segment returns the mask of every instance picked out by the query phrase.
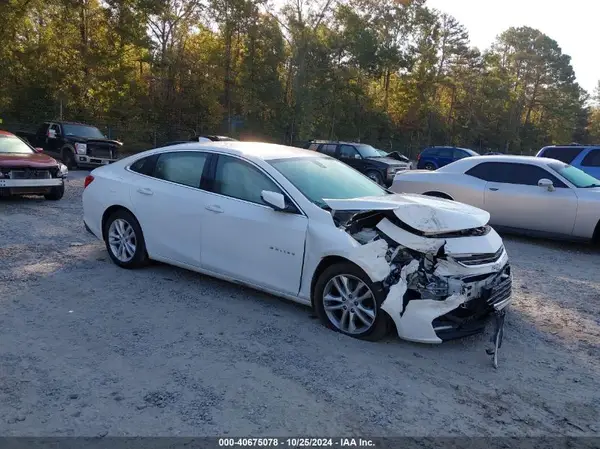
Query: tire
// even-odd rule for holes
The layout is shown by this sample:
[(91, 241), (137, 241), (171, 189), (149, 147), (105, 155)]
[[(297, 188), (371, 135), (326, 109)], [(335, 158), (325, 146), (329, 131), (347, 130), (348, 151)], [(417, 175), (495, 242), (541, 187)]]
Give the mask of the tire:
[(50, 193), (43, 196), (46, 200), (57, 201), (61, 199), (64, 195), (65, 187), (64, 183), (60, 186), (54, 187), (52, 188)]
[[(109, 216), (104, 226), (103, 232), (106, 248), (109, 255), (113, 262), (120, 267), (127, 269), (131, 269), (140, 268), (148, 264), (148, 257), (142, 230), (136, 218), (128, 211), (122, 209), (116, 211)], [(126, 234), (125, 241), (118, 236)], [(123, 253), (118, 253), (121, 247), (123, 248)], [(124, 246), (122, 242), (127, 242)]]
[(383, 180), (381, 175), (379, 172), (371, 170), (370, 170), (366, 172), (366, 176), (368, 177), (375, 182), (380, 185), (383, 185)]
[[(385, 298), (383, 290), (374, 285), (364, 271), (354, 264), (347, 262), (341, 262), (328, 267), (320, 276), (315, 284), (313, 302), (316, 314), (324, 326), (354, 338), (370, 341), (377, 341), (383, 339), (390, 331), (390, 316), (380, 308)], [(335, 284), (335, 280), (341, 281), (340, 276), (345, 276), (349, 282), (350, 290), (354, 289), (359, 281), (368, 288), (371, 295), (370, 299), (363, 300), (362, 304), (354, 297), (347, 295), (341, 295)], [(368, 328), (360, 316), (369, 318), (369, 314), (365, 313), (365, 309), (374, 314), (374, 320)], [(330, 306), (335, 305), (341, 309), (327, 312), (325, 302)], [(327, 291), (331, 297), (337, 297), (336, 300), (324, 301), (324, 295)], [(352, 320), (356, 328), (354, 332), (350, 331), (350, 324)], [(359, 290), (362, 296), (366, 295), (364, 287)], [(344, 313), (347, 313), (345, 320), (341, 319)], [(361, 309), (360, 313), (353, 312)], [(362, 308), (357, 307), (357, 302)], [(342, 307), (348, 307), (345, 311)], [(362, 326), (356, 326), (357, 322)]]
[(445, 199), (453, 201), (453, 198), (446, 194), (441, 192), (437, 192), (433, 191), (435, 192), (426, 192), (422, 195), (433, 197)]
[(77, 164), (75, 159), (74, 150), (69, 147), (64, 147), (61, 151), (61, 158), (63, 162), (67, 167), (68, 170), (73, 170), (77, 168)]
[(436, 170), (436, 169), (435, 165), (429, 162), (424, 165), (424, 169), (432, 171)]

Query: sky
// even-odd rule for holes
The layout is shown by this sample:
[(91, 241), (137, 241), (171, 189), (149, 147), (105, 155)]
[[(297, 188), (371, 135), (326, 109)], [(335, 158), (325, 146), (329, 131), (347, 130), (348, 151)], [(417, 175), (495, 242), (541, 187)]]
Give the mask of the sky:
[[(427, 0), (426, 5), (453, 16), (466, 27), (469, 32), (472, 45), (484, 50), (488, 48), (499, 34), (510, 27), (527, 26), (538, 29), (556, 41), (564, 52), (572, 57), (571, 63), (575, 71), (578, 83), (592, 95), (600, 77), (600, 54), (598, 50), (597, 23), (600, 16), (600, 0)], [(271, 0), (276, 5), (281, 7), (287, 0)]]
[(571, 63), (575, 71), (578, 83), (592, 95), (600, 77), (600, 54), (595, 30), (600, 13), (600, 0), (463, 0), (427, 0), (427, 6), (452, 15), (468, 29), (472, 45), (482, 50), (487, 49), (499, 34), (510, 27), (528, 26), (539, 30), (557, 42), (563, 52), (571, 56)]

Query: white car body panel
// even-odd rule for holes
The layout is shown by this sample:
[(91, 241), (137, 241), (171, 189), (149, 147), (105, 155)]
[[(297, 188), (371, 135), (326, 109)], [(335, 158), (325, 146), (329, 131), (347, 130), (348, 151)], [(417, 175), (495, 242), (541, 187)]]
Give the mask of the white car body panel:
[[(591, 240), (600, 222), (600, 188), (578, 188), (558, 173), (549, 168), (547, 164), (563, 162), (552, 159), (522, 156), (485, 156), (465, 158), (434, 171), (415, 171), (396, 174), (391, 188), (392, 192), (421, 194), (435, 192), (446, 194), (456, 201), (480, 208), (489, 212), (491, 225), (527, 233), (536, 233), (541, 235)], [(515, 184), (488, 182), (466, 174), (470, 169), (484, 162), (495, 162), (525, 164), (538, 167), (548, 173), (548, 178), (553, 177), (561, 181), (567, 188), (555, 188), (552, 192), (536, 185)]]
[[(326, 211), (309, 201), (300, 191), (269, 163), (269, 159), (292, 157), (325, 158), (322, 154), (276, 145), (239, 142), (185, 143), (148, 151), (91, 171), (94, 179), (83, 192), (84, 223), (102, 241), (102, 219), (109, 208), (122, 207), (131, 211), (140, 223), (150, 258), (255, 288), (305, 304), (311, 304), (311, 290), (317, 268), (327, 257), (341, 258), (355, 263), (375, 282), (387, 281), (395, 266), (388, 258), (392, 248), (382, 239), (361, 243), (342, 225), (336, 226), (333, 217), (337, 211), (389, 211), (394, 215), (381, 219), (377, 228), (401, 246), (413, 249), (425, 255), (445, 251), (448, 257), (436, 265), (436, 275), (448, 276), (453, 292), (445, 300), (421, 299), (411, 301), (403, 308), (401, 291), (408, 288), (415, 264), (403, 268), (404, 279), (393, 285), (382, 308), (392, 316), (400, 337), (413, 341), (439, 343), (432, 321), (475, 297), (507, 267), (508, 257), (504, 249), (494, 262), (470, 266), (459, 263), (452, 257), (499, 253), (503, 247), (501, 238), (489, 228), (486, 234), (447, 238), (426, 237), (433, 233), (443, 233), (485, 227), (490, 217), (487, 212), (466, 205), (419, 195), (394, 195), (346, 200), (326, 200), (335, 212)], [(128, 167), (139, 159), (159, 152), (201, 151), (243, 158), (273, 180), (300, 210), (299, 214), (279, 212), (267, 206), (236, 199), (212, 192), (176, 184), (129, 171)], [(424, 233), (420, 237), (391, 223), (397, 219)], [(469, 282), (460, 279), (477, 275), (488, 275), (485, 281)]]

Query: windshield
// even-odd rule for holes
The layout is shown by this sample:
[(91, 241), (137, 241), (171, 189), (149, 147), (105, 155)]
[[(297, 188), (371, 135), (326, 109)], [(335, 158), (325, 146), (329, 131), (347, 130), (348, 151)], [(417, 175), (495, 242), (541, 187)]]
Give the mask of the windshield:
[(8, 136), (0, 136), (0, 153), (30, 154), (34, 152), (32, 148), (20, 139), (18, 137)]
[(349, 166), (335, 159), (327, 157), (311, 158), (304, 157), (296, 158), (282, 159), (267, 161), (285, 177), (312, 202), (322, 208), (328, 207), (322, 199), (348, 199), (369, 196), (383, 196), (389, 194), (386, 190)]
[(573, 166), (563, 163), (550, 163), (549, 166), (552, 170), (556, 172), (566, 179), (578, 188), (600, 187), (600, 180)]
[(68, 125), (64, 124), (63, 126), (64, 132), (66, 136), (74, 136), (88, 138), (93, 138), (104, 139), (105, 137), (98, 128), (90, 126), (82, 125)]
[(363, 158), (378, 157), (382, 157), (381, 150), (376, 149), (370, 145), (362, 144), (360, 144), (355, 146)]

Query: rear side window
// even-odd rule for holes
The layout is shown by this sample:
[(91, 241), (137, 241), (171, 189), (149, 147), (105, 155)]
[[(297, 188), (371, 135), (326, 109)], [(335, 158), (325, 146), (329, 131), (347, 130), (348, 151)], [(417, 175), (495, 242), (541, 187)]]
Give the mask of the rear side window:
[(308, 148), (308, 150), (315, 151), (318, 149), (319, 145), (320, 144), (310, 144)]
[(160, 179), (191, 187), (199, 188), (204, 167), (209, 155), (201, 152), (171, 152), (159, 154), (154, 171), (154, 177)]
[(154, 168), (155, 162), (158, 156), (157, 155), (154, 155), (139, 159), (136, 161), (129, 167), (131, 171), (144, 175), (151, 176), (153, 172)]
[(453, 149), (449, 148), (439, 148), (441, 149), (437, 149), (437, 153), (436, 156), (438, 157), (449, 158), (453, 158)]
[(551, 147), (543, 151), (540, 155), (542, 157), (555, 159), (565, 163), (569, 164), (579, 155), (583, 148), (571, 147)]
[(582, 166), (591, 167), (600, 167), (600, 149), (593, 149), (584, 157), (581, 164)]
[(331, 156), (335, 156), (337, 144), (323, 144), (319, 150), (318, 151), (324, 154), (330, 155)]

